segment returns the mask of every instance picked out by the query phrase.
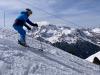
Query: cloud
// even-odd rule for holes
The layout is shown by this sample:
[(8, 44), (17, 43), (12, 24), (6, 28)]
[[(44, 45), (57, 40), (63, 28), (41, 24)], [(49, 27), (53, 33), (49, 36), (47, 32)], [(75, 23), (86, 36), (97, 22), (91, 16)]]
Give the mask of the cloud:
[[(0, 0), (0, 8), (3, 10), (9, 10), (14, 9), (18, 8), (16, 9), (21, 8), (20, 4), (21, 5), (17, 0), (8, 0), (10, 1), (4, 0)], [(16, 5), (17, 4), (19, 5)]]
[[(33, 15), (29, 18), (33, 21), (49, 21), (50, 23), (59, 24), (63, 24), (67, 23), (67, 20), (69, 20), (73, 22), (77, 23), (81, 25), (86, 24), (100, 24), (99, 20), (100, 18), (100, 0), (9, 0), (7, 3), (7, 0), (0, 0), (0, 7), (2, 14), (5, 10), (7, 19), (9, 19), (9, 18), (13, 21), (15, 17), (17, 17), (18, 14), (26, 8), (31, 8), (33, 12)], [(62, 21), (63, 18), (66, 22)], [(1, 15), (0, 18), (3, 18)], [(69, 24), (71, 24), (70, 22)]]
[(59, 14), (60, 11), (64, 11), (74, 7), (77, 3), (79, 1), (80, 3), (80, 0), (57, 0), (55, 3), (50, 5), (51, 7), (54, 11), (58, 11)]
[[(50, 5), (53, 11), (56, 15), (62, 15), (62, 16), (66, 14), (67, 15), (75, 15), (76, 13), (76, 17), (78, 13), (80, 15), (81, 14), (85, 14), (89, 13), (98, 14), (100, 13), (100, 7), (99, 9), (100, 5), (100, 0), (57, 0), (55, 3)], [(71, 13), (68, 13), (69, 12)]]

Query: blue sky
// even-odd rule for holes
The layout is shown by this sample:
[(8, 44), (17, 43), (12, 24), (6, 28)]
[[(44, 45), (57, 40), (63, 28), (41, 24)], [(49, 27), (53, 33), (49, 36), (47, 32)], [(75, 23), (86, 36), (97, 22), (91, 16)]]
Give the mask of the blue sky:
[[(16, 17), (20, 12), (21, 11), (28, 7), (29, 8), (31, 8), (33, 12), (33, 14), (30, 18), (33, 22), (42, 21), (47, 21), (52, 24), (61, 25), (69, 26), (74, 27), (100, 27), (100, 0), (8, 0), (10, 1), (6, 0), (0, 0), (0, 18), (1, 16), (0, 21), (3, 25), (3, 13), (5, 10), (6, 16), (6, 22), (8, 26), (11, 26), (12, 25), (14, 20)], [(55, 15), (57, 17), (55, 17), (51, 15)]]

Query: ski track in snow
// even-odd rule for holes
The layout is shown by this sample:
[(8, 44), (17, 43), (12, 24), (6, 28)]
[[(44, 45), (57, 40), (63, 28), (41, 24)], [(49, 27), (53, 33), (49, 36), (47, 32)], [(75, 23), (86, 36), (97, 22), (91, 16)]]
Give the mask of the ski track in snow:
[[(29, 39), (28, 40), (29, 45), (33, 47), (34, 48), (26, 48), (21, 46), (16, 43), (16, 40), (14, 41), (14, 38), (9, 36), (7, 37), (4, 38), (6, 39), (0, 38), (0, 75), (91, 75), (89, 74), (94, 75), (99, 75), (100, 73), (100, 67), (98, 66), (81, 59), (77, 57), (60, 50), (49, 45), (47, 45), (43, 43), (44, 48), (46, 52), (42, 53), (40, 51), (39, 52), (37, 48), (41, 48), (37, 45), (41, 45), (40, 44), (37, 40)], [(53, 55), (50, 51), (53, 51), (51, 50), (56, 50), (56, 53), (55, 51)], [(11, 41), (12, 39), (13, 41)], [(2, 71), (1, 69), (2, 67)], [(2, 66), (3, 65), (5, 66)]]
[[(82, 73), (82, 72), (75, 68), (68, 65), (64, 63), (59, 60), (56, 60), (58, 59), (54, 56), (50, 56), (52, 55), (48, 53), (43, 52), (45, 53), (39, 53), (41, 52), (37, 50), (39, 49), (31, 48), (23, 48), (25, 50), (22, 51), (24, 51), (28, 52), (26, 50), (28, 50), (34, 53), (39, 55), (39, 56), (43, 57), (48, 60), (55, 62), (67, 68), (71, 68), (71, 69), (76, 71), (80, 73)], [(11, 42), (8, 42), (10, 43), (8, 48), (13, 48), (14, 50), (14, 48), (19, 50), (22, 50), (22, 49), (21, 47), (21, 49), (20, 48), (10, 44), (14, 44)], [(2, 44), (4, 43), (4, 46), (6, 41), (7, 40), (4, 40)], [(48, 54), (49, 54), (49, 55), (48, 56)], [(55, 57), (55, 58), (54, 59), (54, 57)], [(66, 71), (67, 71), (67, 70), (66, 69)], [(7, 43), (7, 44), (8, 44), (8, 43)]]
[[(36, 54), (41, 54), (41, 53), (38, 53), (39, 51), (36, 52), (35, 50), (34, 53), (36, 53)], [(20, 50), (20, 49), (17, 48), (18, 48), (13, 46), (13, 50), (14, 48)], [(46, 56), (41, 55), (42, 57), (46, 57)], [(25, 49), (25, 50), (23, 50), (24, 51), (27, 50), (27, 49), (24, 48), (23, 49)], [(45, 58), (50, 60), (50, 58)], [(3, 41), (3, 43), (2, 44), (5, 43), (6, 41), (5, 42)], [(10, 48), (10, 47), (12, 48), (11, 46), (7, 48)], [(21, 55), (20, 53), (18, 56)], [(56, 66), (53, 66), (53, 67), (56, 67)], [(10, 46), (11, 44), (9, 44)], [(61, 70), (63, 70), (62, 68)], [(7, 63), (9, 63), (7, 62)], [(58, 67), (60, 69), (60, 68)], [(9, 42), (10, 43), (10, 42)], [(5, 44), (4, 44), (5, 45)], [(22, 48), (21, 48), (22, 49)], [(29, 49), (30, 49), (30, 48)], [(26, 52), (27, 52), (27, 51)], [(32, 51), (33, 52), (33, 51)], [(54, 61), (54, 60), (53, 60)], [(55, 61), (56, 61), (56, 60)], [(58, 64), (59, 65), (59, 64)], [(25, 73), (26, 73), (26, 72)]]
[[(27, 49), (29, 49), (29, 51), (30, 51), (41, 56), (41, 57), (44, 57), (45, 59), (50, 60), (50, 63), (52, 61), (57, 63), (56, 65), (59, 64), (67, 68), (70, 68), (71, 69), (77, 71), (78, 73), (85, 73), (83, 71), (80, 71), (79, 69), (76, 69), (77, 68), (72, 67), (58, 60), (57, 60), (58, 58), (57, 59), (54, 59), (54, 56), (51, 56), (51, 55), (48, 56), (48, 55), (42, 53), (42, 54), (40, 53), (41, 52), (33, 48), (24, 48), (23, 46), (22, 48), (18, 46), (16, 47), (16, 45), (14, 46), (14, 45), (12, 45), (13, 43), (12, 41), (11, 42), (9, 41), (9, 45), (8, 45), (9, 47), (8, 48), (18, 49), (18, 50), (21, 50), (27, 52)], [(4, 40), (4, 41), (2, 40), (2, 42), (1, 42), (2, 44), (7, 45), (5, 44), (6, 40)], [(64, 70), (62, 69), (60, 70), (67, 71), (65, 68)], [(59, 67), (56, 66), (53, 66), (53, 67), (56, 67), (59, 68)], [(52, 64), (49, 64), (49, 65), (52, 65)], [(48, 54), (50, 54), (48, 53)], [(8, 43), (7, 43), (8, 44)], [(20, 49), (21, 48), (21, 49)], [(23, 50), (22, 49), (23, 49)], [(34, 49), (34, 50), (33, 50)]]

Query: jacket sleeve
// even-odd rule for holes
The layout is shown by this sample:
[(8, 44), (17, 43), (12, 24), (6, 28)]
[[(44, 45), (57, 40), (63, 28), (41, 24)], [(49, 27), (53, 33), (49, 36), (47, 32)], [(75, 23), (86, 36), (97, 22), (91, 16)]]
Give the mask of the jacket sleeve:
[(28, 30), (32, 30), (31, 29), (26, 23), (24, 25)]
[(34, 26), (38, 27), (38, 25), (33, 23), (28, 19), (25, 21), (32, 26)]

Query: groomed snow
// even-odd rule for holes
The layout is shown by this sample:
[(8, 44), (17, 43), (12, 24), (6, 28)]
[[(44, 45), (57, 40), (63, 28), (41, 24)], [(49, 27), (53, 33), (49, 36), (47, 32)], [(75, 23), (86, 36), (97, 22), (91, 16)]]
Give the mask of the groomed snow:
[(47, 53), (42, 53), (37, 49), (41, 48), (41, 43), (33, 38), (27, 37), (27, 42), (32, 48), (25, 48), (17, 44), (17, 34), (15, 32), (4, 30), (0, 30), (0, 36), (4, 35), (2, 36), (5, 38), (0, 38), (0, 75), (100, 75), (100, 67), (91, 63), (90, 63), (87, 61), (79, 58), (68, 53), (56, 48), (49, 45), (50, 44), (42, 43), (43, 50)]

